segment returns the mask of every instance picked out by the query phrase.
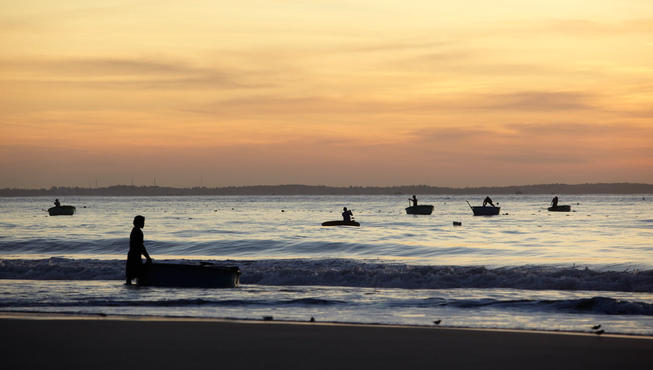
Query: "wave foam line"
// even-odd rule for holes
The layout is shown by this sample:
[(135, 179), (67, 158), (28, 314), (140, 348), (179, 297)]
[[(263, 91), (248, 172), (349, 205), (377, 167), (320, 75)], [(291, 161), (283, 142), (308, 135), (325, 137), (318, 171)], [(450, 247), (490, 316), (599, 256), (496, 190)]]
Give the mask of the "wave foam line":
[[(403, 264), (375, 263), (344, 259), (284, 259), (279, 260), (245, 261), (211, 261), (217, 263), (238, 265), (242, 272), (241, 283), (267, 285), (309, 285), (420, 289), (481, 288), (504, 288), (538, 290), (572, 290), (642, 292), (653, 292), (653, 270), (639, 271), (598, 271), (586, 268), (543, 266), (516, 266), (497, 268), (489, 268), (481, 266), (416, 266)], [(53, 257), (48, 259), (30, 260), (8, 259), (0, 260), (0, 279), (61, 280), (123, 280), (125, 262), (120, 260), (69, 259)], [(195, 264), (200, 261), (184, 260), (171, 262)]]

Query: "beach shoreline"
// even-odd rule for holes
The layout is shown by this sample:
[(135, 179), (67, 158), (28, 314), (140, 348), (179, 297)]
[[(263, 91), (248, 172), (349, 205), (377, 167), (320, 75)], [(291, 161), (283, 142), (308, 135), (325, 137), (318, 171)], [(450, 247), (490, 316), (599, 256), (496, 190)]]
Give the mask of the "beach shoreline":
[(251, 369), (275, 368), (294, 369), (361, 368), (389, 369), (402, 368), (475, 368), (528, 369), (564, 368), (623, 369), (648, 367), (653, 346), (653, 336), (624, 335), (571, 332), (550, 332), (519, 330), (406, 326), (398, 325), (215, 319), (144, 316), (94, 315), (0, 312), (0, 352), (7, 369), (67, 368), (124, 369), (158, 368), (162, 369), (232, 367)]
[[(444, 330), (519, 333), (558, 335), (572, 335), (598, 337), (593, 331), (552, 330), (543, 330), (493, 327), (489, 328), (440, 325), (421, 325), (378, 323), (342, 322), (332, 321), (304, 321), (277, 319), (258, 319), (219, 317), (166, 316), (156, 315), (122, 315), (98, 313), (69, 313), (26, 311), (0, 311), (0, 320), (10, 319), (25, 320), (89, 320), (120, 321), (163, 322), (196, 322), (219, 323), (232, 323), (248, 325), (264, 324), (269, 325), (296, 325), (350, 327), (369, 327), (374, 328)], [(618, 333), (603, 333), (599, 336), (606, 338), (625, 338), (649, 340), (653, 340), (653, 335)]]

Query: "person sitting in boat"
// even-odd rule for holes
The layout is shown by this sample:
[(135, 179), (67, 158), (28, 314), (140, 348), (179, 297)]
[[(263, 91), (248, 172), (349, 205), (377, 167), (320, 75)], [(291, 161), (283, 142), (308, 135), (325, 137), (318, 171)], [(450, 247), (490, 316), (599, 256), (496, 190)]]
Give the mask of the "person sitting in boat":
[(491, 206), (496, 208), (496, 207), (493, 203), (492, 199), (488, 196), (484, 199), (482, 207), (483, 206), (484, 207), (488, 204), (492, 205)]
[(551, 206), (554, 208), (557, 207), (558, 203), (558, 196), (554, 196), (554, 197), (551, 202)]
[(145, 218), (140, 215), (134, 217), (133, 224), (134, 226), (130, 235), (130, 247), (126, 264), (126, 284), (131, 285), (132, 280), (139, 276), (142, 266), (141, 254), (145, 256), (147, 260), (147, 263), (152, 263), (152, 260), (144, 246), (144, 236), (141, 229), (144, 227)]
[(416, 196), (417, 195), (413, 195), (411, 200), (411, 198), (409, 198), (409, 202), (412, 201), (413, 205), (413, 206), (417, 206), (418, 202)]
[(60, 207), (61, 205), (60, 201), (57, 199), (59, 198), (55, 199), (54, 203), (55, 207)]
[(343, 209), (342, 216), (344, 221), (347, 222), (351, 222), (352, 220), (350, 219), (354, 216), (353, 215), (352, 211), (347, 209), (347, 207), (344, 207)]

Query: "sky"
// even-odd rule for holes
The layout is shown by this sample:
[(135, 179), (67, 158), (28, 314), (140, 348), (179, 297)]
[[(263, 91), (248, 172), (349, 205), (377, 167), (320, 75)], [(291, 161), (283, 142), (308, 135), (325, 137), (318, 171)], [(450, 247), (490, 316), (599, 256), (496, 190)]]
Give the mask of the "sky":
[(392, 185), (475, 186), (602, 182), (653, 182), (653, 2), (649, 0), (448, 1), (326, 0), (154, 1), (0, 0), (0, 187), (105, 186), (120, 184), (177, 186), (222, 186), (268, 184), (351, 185)]

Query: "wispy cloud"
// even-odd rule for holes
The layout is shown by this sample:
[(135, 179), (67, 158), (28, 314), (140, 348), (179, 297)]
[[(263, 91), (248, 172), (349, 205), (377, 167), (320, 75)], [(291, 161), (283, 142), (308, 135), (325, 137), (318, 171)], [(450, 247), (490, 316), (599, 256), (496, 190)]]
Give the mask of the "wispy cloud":
[(505, 94), (487, 95), (481, 97), (483, 108), (488, 109), (511, 110), (545, 111), (562, 110), (569, 110), (588, 109), (592, 108), (590, 101), (594, 96), (591, 94), (576, 92), (558, 92), (536, 91), (525, 91)]
[(93, 58), (91, 59), (50, 59), (0, 60), (0, 66), (5, 75), (4, 80), (9, 82), (29, 84), (108, 89), (132, 88), (139, 89), (223, 88), (260, 88), (272, 84), (259, 81), (253, 82), (249, 76), (253, 71), (230, 67), (203, 68), (195, 67), (183, 62), (167, 61), (161, 61), (145, 59)]

